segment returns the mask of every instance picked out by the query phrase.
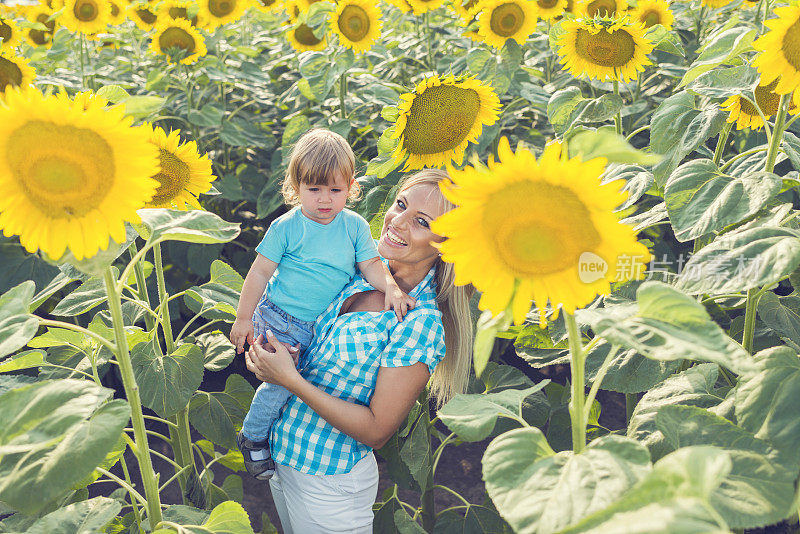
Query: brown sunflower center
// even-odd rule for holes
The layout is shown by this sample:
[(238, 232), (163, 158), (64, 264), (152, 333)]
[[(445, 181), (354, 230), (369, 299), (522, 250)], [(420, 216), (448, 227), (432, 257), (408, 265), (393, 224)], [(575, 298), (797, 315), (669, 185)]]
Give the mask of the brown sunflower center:
[(0, 38), (2, 38), (3, 42), (7, 42), (11, 39), (13, 32), (11, 26), (4, 22), (0, 22)]
[(616, 4), (614, 0), (594, 0), (588, 4), (586, 10), (588, 18), (594, 18), (597, 14), (601, 17), (613, 16), (616, 12)]
[(577, 55), (597, 65), (609, 67), (622, 67), (635, 57), (635, 42), (628, 32), (620, 29), (610, 33), (606, 29), (602, 29), (594, 35), (581, 27), (577, 32), (576, 45)]
[(344, 36), (351, 41), (357, 42), (363, 39), (368, 35), (370, 27), (370, 21), (368, 13), (364, 9), (359, 6), (353, 5), (348, 5), (343, 10), (337, 22), (339, 29)]
[(83, 22), (92, 22), (99, 16), (99, 8), (97, 4), (94, 0), (77, 0), (73, 9), (74, 16), (79, 20)]
[(158, 43), (160, 48), (165, 51), (171, 48), (178, 48), (190, 54), (194, 53), (196, 45), (194, 37), (192, 35), (182, 28), (176, 27), (170, 27), (163, 31), (158, 38), (159, 39)]
[(4, 57), (0, 57), (0, 92), (4, 91), (9, 86), (16, 87), (21, 85), (22, 81), (22, 72), (19, 66), (15, 63)]
[[(773, 82), (765, 86), (760, 85), (754, 90), (756, 102), (765, 116), (767, 117), (777, 114), (780, 101), (780, 96), (773, 92), (778, 82), (776, 78)], [(742, 111), (752, 115), (758, 115), (758, 112), (750, 102), (746, 100), (742, 100)]]
[(110, 4), (111, 16), (116, 18), (119, 14), (120, 13), (120, 9), (118, 5), (116, 3), (112, 2)]
[(152, 24), (156, 22), (157, 17), (154, 13), (147, 9), (137, 9), (135, 12), (144, 23), (148, 24)]
[(640, 17), (641, 22), (643, 22), (646, 27), (650, 27), (661, 23), (661, 16), (659, 12), (655, 10), (648, 10), (643, 13)]
[(221, 18), (229, 15), (233, 12), (236, 7), (236, 0), (208, 0), (208, 8), (211, 14), (217, 18)]
[(434, 154), (449, 151), (461, 144), (472, 129), (477, 119), (480, 109), (480, 98), (476, 90), (446, 85), (427, 88), (421, 95), (416, 95), (412, 103), (404, 132), (404, 147), (412, 154)]
[(313, 46), (318, 45), (321, 41), (321, 39), (316, 37), (313, 33), (312, 29), (308, 25), (304, 24), (300, 24), (295, 28), (294, 33), (295, 39), (301, 44), (305, 46)]
[(537, 0), (537, 2), (538, 6), (542, 9), (550, 9), (554, 8), (558, 4), (558, 0)]
[(259, 0), (261, 4), (265, 7), (270, 7), (275, 4), (275, 2), (278, 0)]
[(32, 204), (41, 210), (56, 217), (76, 217), (84, 215), (99, 206), (113, 186), (115, 167), (113, 150), (101, 136), (92, 130), (42, 121), (30, 121), (11, 133), (6, 149), (6, 156), (11, 173)]
[(161, 171), (153, 177), (160, 183), (150, 204), (157, 205), (162, 205), (170, 203), (183, 192), (190, 180), (190, 169), (187, 164), (172, 153), (164, 149), (160, 149), (160, 161)]
[(602, 240), (592, 222), (589, 210), (577, 195), (568, 188), (541, 182), (523, 181), (511, 184), (488, 198), (484, 213), (484, 228), (491, 233), (498, 257), (520, 278), (556, 273), (576, 266), (582, 253), (595, 250)]
[(522, 27), (525, 17), (525, 12), (517, 3), (511, 2), (502, 4), (497, 7), (492, 11), (490, 19), (490, 27), (492, 32), (503, 37), (508, 37), (512, 36)]
[(787, 29), (782, 44), (781, 48), (785, 58), (795, 70), (800, 71), (800, 17), (798, 20)]

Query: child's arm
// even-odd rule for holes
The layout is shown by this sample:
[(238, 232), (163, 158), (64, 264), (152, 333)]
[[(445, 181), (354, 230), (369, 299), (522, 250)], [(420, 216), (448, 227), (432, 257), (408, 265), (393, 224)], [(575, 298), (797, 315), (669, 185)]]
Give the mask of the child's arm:
[(385, 310), (393, 309), (400, 322), (409, 309), (415, 306), (416, 301), (401, 290), (392, 276), (389, 270), (383, 263), (377, 255), (376, 257), (357, 263), (358, 268), (366, 280), (375, 288), (385, 293)]
[(252, 320), (253, 314), (267, 284), (277, 268), (278, 264), (258, 253), (244, 281), (237, 309), (237, 317), (231, 329), (230, 340), (236, 347), (237, 353), (242, 353), (244, 349), (244, 343), (253, 344), (254, 334), (254, 326)]

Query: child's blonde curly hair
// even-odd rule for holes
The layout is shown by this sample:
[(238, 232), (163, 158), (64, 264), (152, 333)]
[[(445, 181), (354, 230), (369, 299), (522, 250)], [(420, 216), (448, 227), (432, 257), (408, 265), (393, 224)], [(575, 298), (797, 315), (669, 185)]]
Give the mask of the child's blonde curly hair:
[(350, 201), (356, 201), (360, 196), (361, 190), (355, 179), (355, 158), (351, 147), (342, 136), (334, 132), (320, 128), (314, 128), (301, 136), (294, 145), (282, 187), (282, 193), (287, 204), (295, 206), (300, 203), (298, 192), (301, 184), (312, 185), (332, 185), (337, 176), (342, 176), (348, 180), (349, 193), (348, 197)]

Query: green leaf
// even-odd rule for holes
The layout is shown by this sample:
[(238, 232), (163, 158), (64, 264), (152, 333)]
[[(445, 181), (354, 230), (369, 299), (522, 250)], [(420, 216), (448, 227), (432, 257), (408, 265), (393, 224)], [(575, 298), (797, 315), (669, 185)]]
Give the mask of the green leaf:
[(254, 534), (250, 524), (250, 520), (244, 509), (240, 504), (233, 501), (227, 501), (215, 507), (203, 525), (208, 530), (215, 534)]
[(714, 102), (705, 102), (698, 108), (695, 104), (695, 96), (685, 91), (681, 91), (665, 99), (655, 111), (651, 120), (650, 147), (652, 152), (663, 155), (664, 159), (653, 168), (654, 177), (658, 186), (663, 188), (667, 178), (683, 159), (711, 137), (719, 133), (728, 117)]
[(677, 239), (683, 243), (722, 229), (756, 213), (773, 197), (780, 191), (782, 181), (776, 174), (765, 172), (758, 172), (734, 176), (720, 172), (715, 163), (707, 159), (698, 159), (686, 163), (677, 168), (668, 179), (665, 186), (664, 197), (669, 216)]
[(225, 114), (224, 110), (212, 104), (205, 104), (200, 110), (194, 109), (190, 110), (188, 117), (189, 122), (202, 127), (219, 127), (223, 120)]
[(711, 243), (692, 255), (677, 279), (676, 288), (690, 294), (720, 294), (735, 293), (771, 285), (788, 276), (800, 265), (800, 233), (787, 228), (765, 226), (733, 231), (719, 236)]
[(474, 534), (503, 534), (512, 532), (509, 525), (502, 519), (496, 511), (486, 507), (477, 505), (468, 505), (466, 510), (463, 514), (452, 511), (441, 513), (437, 516), (437, 520), (433, 532), (435, 534), (448, 534), (456, 532)]
[(728, 336), (710, 317), (704, 306), (691, 297), (664, 283), (647, 280), (637, 288), (638, 313), (622, 320), (604, 317), (592, 325), (593, 329), (610, 343), (617, 344), (624, 349), (632, 349), (649, 358), (666, 361), (688, 359), (718, 363), (738, 373), (750, 366), (750, 357), (742, 347)]
[(779, 450), (796, 471), (800, 463), (800, 449), (796, 445), (800, 439), (800, 418), (796, 417), (798, 402), (800, 398), (800, 360), (796, 352), (785, 346), (762, 350), (754, 356), (755, 367), (741, 375), (735, 398), (735, 411), (738, 424), (753, 433), (756, 437), (767, 441)]
[(548, 117), (557, 135), (563, 135), (579, 124), (604, 122), (614, 117), (622, 109), (623, 102), (621, 97), (613, 93), (608, 93), (594, 99), (583, 98), (580, 88), (571, 86), (554, 93), (548, 102), (547, 109)]
[(741, 54), (752, 49), (752, 43), (756, 36), (756, 30), (746, 25), (741, 25), (719, 31), (708, 37), (700, 50), (700, 54), (690, 67), (683, 77), (679, 85), (681, 87), (691, 82), (704, 73), (719, 65), (730, 62)]
[(247, 412), (235, 398), (224, 392), (217, 392), (209, 393), (198, 390), (190, 400), (188, 417), (191, 424), (204, 437), (214, 443), (228, 449), (236, 449), (236, 432), (240, 427)]
[(137, 212), (142, 219), (143, 225), (136, 228), (139, 234), (151, 244), (171, 240), (205, 244), (212, 243), (224, 243), (235, 239), (239, 233), (239, 225), (225, 221), (213, 213), (202, 210), (194, 210), (186, 211), (155, 208), (151, 209), (141, 209)]
[(219, 260), (214, 260), (211, 265), (210, 270), (210, 276), (211, 282), (217, 283), (234, 290), (234, 291), (241, 292), (243, 286), (244, 280), (239, 273), (223, 261)]
[(653, 50), (660, 50), (678, 56), (685, 56), (685, 51), (682, 45), (681, 40), (677, 33), (669, 31), (660, 24), (657, 24), (648, 28), (646, 36), (653, 44)]
[(116, 444), (130, 416), (130, 408), (124, 400), (107, 401), (114, 392), (84, 380), (57, 380), (40, 382), (11, 390), (0, 396), (0, 411), (3, 415), (4, 424), (0, 426), (0, 500), (29, 515), (36, 514), (62, 495), (89, 474), (101, 463)]
[(663, 407), (656, 416), (656, 425), (673, 448), (697, 445), (712, 445), (727, 450), (731, 461), (731, 470), (719, 487), (711, 496), (710, 502), (732, 528), (755, 528), (779, 522), (791, 513), (796, 473), (776, 463), (777, 452), (766, 442), (755, 438), (753, 434), (700, 407), (675, 405)]
[(536, 428), (528, 427), (510, 431), (494, 439), (487, 448), (483, 458), (483, 474), (487, 491), (503, 518), (519, 533), (534, 533), (545, 534), (557, 532), (591, 514), (602, 510), (612, 503), (647, 474), (651, 468), (648, 451), (640, 444), (627, 438), (611, 435), (594, 440), (580, 455), (569, 452), (555, 453), (547, 443), (543, 434)]
[(709, 408), (717, 405), (724, 400), (721, 395), (714, 392), (714, 385), (718, 376), (718, 368), (715, 364), (708, 363), (695, 366), (676, 375), (670, 377), (644, 394), (637, 404), (629, 423), (627, 431), (628, 436), (641, 442), (648, 447), (654, 460), (661, 458), (673, 449), (665, 440), (664, 435), (657, 429), (655, 421), (656, 415), (664, 406), (677, 405), (697, 406), (701, 408)]
[[(644, 392), (661, 382), (679, 370), (681, 366), (681, 360), (667, 361), (650, 359), (640, 354), (634, 349), (620, 349), (612, 359), (600, 387), (604, 390), (628, 394)], [(611, 350), (611, 344), (605, 341), (601, 341), (588, 353), (586, 361), (586, 374), (587, 382), (591, 383), (596, 379), (597, 373)]]
[(713, 446), (683, 448), (663, 458), (654, 465), (652, 471), (621, 498), (609, 507), (585, 519), (574, 527), (564, 530), (561, 534), (625, 532), (630, 533), (655, 534), (720, 534), (730, 532), (719, 516), (714, 514), (709, 498), (727, 475), (731, 466), (730, 460), (724, 452)]
[(185, 407), (201, 383), (203, 375), (203, 350), (192, 344), (181, 344), (172, 354), (164, 355), (150, 343), (140, 343), (131, 352), (131, 361), (143, 404), (165, 418), (173, 415)]
[(425, 492), (432, 481), (431, 462), (432, 452), (429, 426), (427, 417), (420, 415), (414, 424), (411, 430), (401, 443), (399, 451), (399, 457), (407, 467), (421, 493)]
[(794, 295), (781, 297), (770, 291), (768, 291), (760, 297), (758, 304), (758, 315), (766, 325), (783, 337), (787, 338), (796, 344), (800, 346), (800, 296)]
[(475, 394), (458, 394), (439, 410), (438, 414), (443, 423), (465, 441), (479, 441), (484, 439), (492, 433), (498, 418), (503, 417), (518, 421), (522, 416), (522, 404), (525, 398), (543, 389), (551, 381), (545, 380), (534, 386), (523, 390), (515, 389), (506, 389), (497, 393)]
[(218, 331), (201, 334), (197, 337), (196, 342), (197, 346), (201, 348), (205, 369), (212, 371), (219, 371), (225, 368), (232, 362), (236, 355), (235, 348), (225, 335)]
[(38, 318), (29, 314), (28, 310), (35, 291), (35, 285), (33, 281), (26, 281), (0, 295), (0, 357), (10, 354), (23, 347), (35, 336), (39, 323)]
[(4, 238), (0, 232), (0, 270), (3, 274), (0, 284), (0, 294), (4, 293), (13, 287), (25, 281), (30, 280), (34, 281), (37, 288), (43, 288), (49, 285), (55, 276), (60, 274), (58, 269), (35, 254), (28, 253), (16, 240)]
[(122, 86), (114, 84), (106, 85), (100, 88), (96, 92), (96, 94), (106, 99), (112, 103), (119, 103), (130, 97), (130, 95)]
[(121, 511), (122, 505), (116, 500), (101, 496), (88, 500), (68, 505), (46, 515), (35, 522), (26, 530), (24, 534), (94, 534), (98, 532), (103, 532), (105, 526)]
[(310, 120), (304, 115), (297, 115), (290, 119), (284, 129), (282, 140), (282, 147), (292, 147), (300, 136), (311, 128)]
[(212, 458), (218, 458), (217, 463), (237, 472), (242, 472), (246, 470), (244, 463), (243, 454), (237, 449), (230, 450), (223, 454), (215, 450), (214, 444), (207, 440), (199, 440), (194, 442), (207, 454)]
[(4, 373), (37, 367), (44, 363), (45, 357), (45, 352), (40, 350), (28, 350), (14, 355), (4, 360), (0, 361), (0, 373)]
[(751, 93), (758, 80), (758, 73), (756, 69), (748, 65), (743, 65), (735, 67), (716, 69), (710, 71), (699, 76), (686, 87), (688, 91), (704, 96), (715, 98), (724, 98)]
[(509, 313), (502, 312), (495, 317), (492, 317), (491, 311), (485, 310), (478, 320), (476, 333), (474, 341), (474, 349), (473, 359), (476, 376), (480, 377), (490, 357), (494, 344), (494, 339), (497, 332), (507, 329), (511, 325), (512, 318)]
[[(103, 278), (97, 277), (93, 277), (84, 282), (60, 301), (56, 306), (51, 313), (58, 316), (76, 316), (87, 312), (103, 304), (107, 301), (107, 296)], [(116, 267), (112, 267), (112, 271), (115, 279), (119, 277), (119, 272)]]
[(623, 136), (617, 134), (612, 127), (595, 129), (579, 132), (569, 139), (568, 148), (570, 157), (580, 156), (584, 161), (599, 157), (607, 158), (608, 162), (645, 165), (653, 165), (661, 161), (661, 156), (643, 152), (632, 147)]
[(163, 97), (148, 95), (136, 95), (119, 101), (119, 103), (125, 105), (125, 114), (138, 120), (147, 118), (160, 110), (165, 104), (167, 99)]

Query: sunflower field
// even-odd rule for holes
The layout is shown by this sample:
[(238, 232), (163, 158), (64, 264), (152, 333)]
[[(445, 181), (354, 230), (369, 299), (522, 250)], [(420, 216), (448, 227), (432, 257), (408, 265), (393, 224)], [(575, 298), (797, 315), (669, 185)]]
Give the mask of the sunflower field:
[[(0, 4), (0, 526), (0, 533), (245, 533), (277, 531), (267, 518), (250, 517), (242, 506), (244, 465), (235, 440), (255, 389), (228, 339), (245, 274), (268, 223), (286, 210), (280, 188), (293, 143), (314, 126), (344, 135), (356, 154), (362, 199), (352, 207), (370, 222), (376, 237), (402, 177), (424, 167), (447, 168), (452, 179), (441, 191), (456, 207), (433, 222), (443, 260), (455, 264), (455, 284), (475, 286), (474, 372), (468, 390), (437, 409), (424, 394), (380, 455), (391, 481), (374, 506), (377, 533), (658, 533), (795, 532), (800, 508), (800, 111), (800, 4), (795, 0), (218, 0), (43, 0), (39, 3)], [(440, 482), (440, 459), (482, 442), (482, 499), (470, 499)]]

